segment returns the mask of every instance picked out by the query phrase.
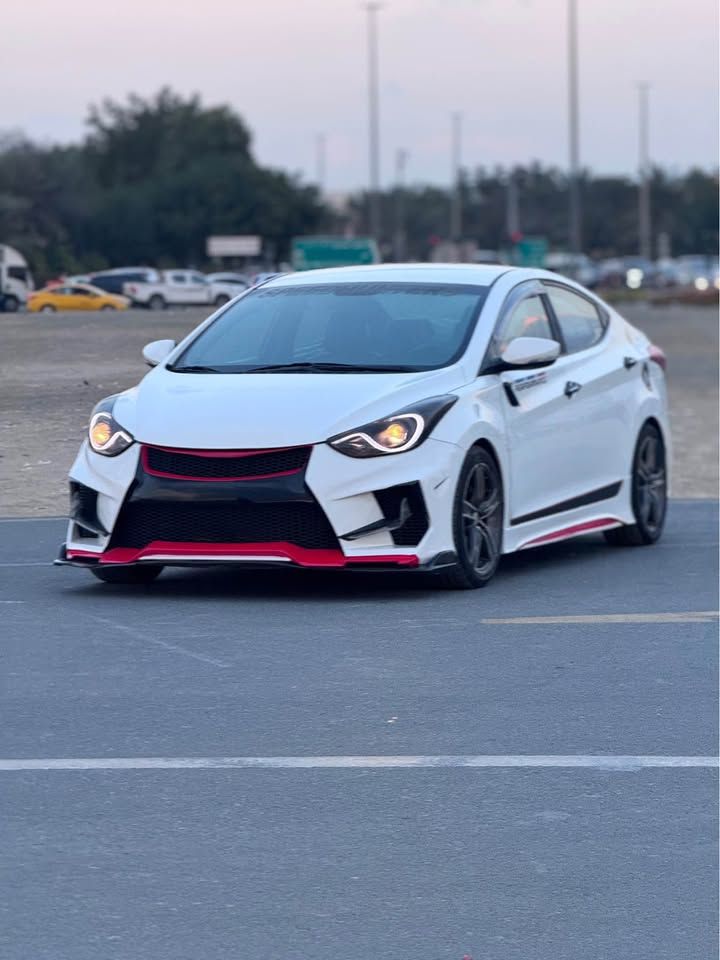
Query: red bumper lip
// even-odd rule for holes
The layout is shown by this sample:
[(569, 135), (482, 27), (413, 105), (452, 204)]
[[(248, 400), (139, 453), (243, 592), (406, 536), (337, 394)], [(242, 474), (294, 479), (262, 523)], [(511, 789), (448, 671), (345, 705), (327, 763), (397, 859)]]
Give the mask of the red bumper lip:
[(70, 549), (66, 551), (67, 560), (85, 562), (96, 561), (104, 565), (125, 565), (143, 562), (155, 562), (171, 565), (175, 562), (184, 564), (195, 561), (202, 563), (212, 562), (223, 563), (236, 561), (248, 562), (286, 563), (303, 567), (328, 568), (342, 568), (348, 566), (380, 564), (407, 567), (419, 567), (419, 558), (413, 554), (382, 554), (366, 556), (346, 556), (341, 550), (304, 548), (288, 542), (256, 543), (209, 543), (154, 541), (142, 548), (115, 547), (100, 554), (94, 551)]

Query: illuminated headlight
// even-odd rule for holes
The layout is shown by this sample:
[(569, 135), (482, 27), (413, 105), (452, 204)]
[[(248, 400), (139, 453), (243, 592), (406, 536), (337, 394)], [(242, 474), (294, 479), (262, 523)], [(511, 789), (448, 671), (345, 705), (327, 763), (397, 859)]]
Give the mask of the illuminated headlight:
[(112, 412), (116, 397), (111, 397), (102, 401), (95, 407), (91, 416), (88, 433), (88, 441), (93, 451), (104, 456), (116, 456), (130, 447), (134, 441), (133, 437), (114, 419)]
[(695, 278), (694, 283), (696, 289), (701, 292), (708, 290), (710, 284), (707, 278), (701, 276)]
[(631, 289), (639, 289), (642, 285), (644, 274), (643, 270), (639, 268), (629, 268), (626, 273), (626, 284)]
[(373, 422), (332, 438), (327, 442), (336, 450), (348, 456), (360, 458), (373, 457), (405, 452), (417, 446), (424, 441), (441, 418), (457, 400), (456, 396), (449, 395), (427, 399), (390, 417)]

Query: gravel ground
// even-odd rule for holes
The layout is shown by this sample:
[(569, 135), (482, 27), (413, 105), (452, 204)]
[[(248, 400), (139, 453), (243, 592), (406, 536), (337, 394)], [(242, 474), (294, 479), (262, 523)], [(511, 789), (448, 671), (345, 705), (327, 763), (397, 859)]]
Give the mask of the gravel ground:
[[(100, 398), (128, 387), (142, 377), (146, 369), (141, 358), (141, 347), (151, 339), (180, 338), (207, 315), (202, 308), (162, 312), (133, 311), (126, 314), (0, 315), (0, 516), (61, 516), (66, 511), (66, 475), (82, 437), (91, 408)], [(666, 350), (668, 355), (675, 462), (673, 492), (676, 497), (716, 497), (718, 487), (718, 351), (717, 312), (714, 307), (656, 306), (635, 303), (624, 308), (624, 315)]]

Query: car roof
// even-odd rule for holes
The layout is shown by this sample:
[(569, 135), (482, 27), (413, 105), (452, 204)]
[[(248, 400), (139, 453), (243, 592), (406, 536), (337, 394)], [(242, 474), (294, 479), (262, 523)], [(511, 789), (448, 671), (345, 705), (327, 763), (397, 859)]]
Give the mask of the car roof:
[(267, 282), (273, 287), (307, 285), (319, 283), (374, 282), (412, 282), (425, 283), (489, 285), (499, 277), (513, 268), (504, 265), (446, 264), (424, 264), (390, 264), (317, 269), (281, 275)]

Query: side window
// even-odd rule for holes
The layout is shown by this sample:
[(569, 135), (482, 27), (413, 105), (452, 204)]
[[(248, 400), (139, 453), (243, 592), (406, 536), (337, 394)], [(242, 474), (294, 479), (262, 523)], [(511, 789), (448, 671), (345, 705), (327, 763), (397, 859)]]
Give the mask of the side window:
[(502, 322), (494, 338), (492, 354), (494, 359), (499, 359), (504, 350), (512, 340), (522, 336), (556, 339), (553, 333), (550, 321), (541, 297), (535, 294), (520, 301), (509, 313)]
[(183, 284), (186, 282), (186, 278), (184, 274), (178, 273), (172, 273), (169, 278), (172, 283), (177, 284)]
[(563, 287), (548, 285), (548, 295), (557, 318), (568, 353), (573, 353), (589, 348), (598, 342), (603, 336), (605, 325), (601, 314), (592, 302)]
[(207, 282), (205, 276), (201, 274), (197, 273), (190, 274), (190, 282), (198, 284), (204, 284)]
[(72, 287), (70, 291), (72, 295), (89, 296), (92, 294), (87, 288), (83, 287), (75, 286), (77, 287)]

